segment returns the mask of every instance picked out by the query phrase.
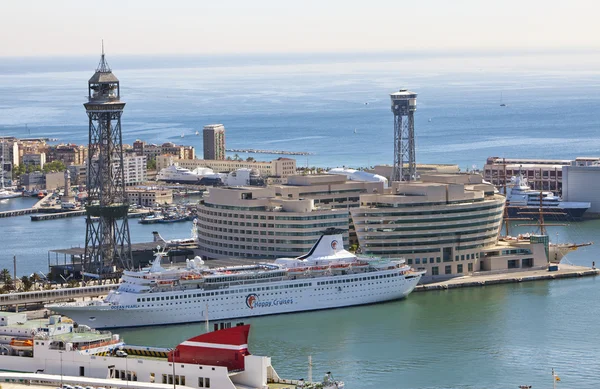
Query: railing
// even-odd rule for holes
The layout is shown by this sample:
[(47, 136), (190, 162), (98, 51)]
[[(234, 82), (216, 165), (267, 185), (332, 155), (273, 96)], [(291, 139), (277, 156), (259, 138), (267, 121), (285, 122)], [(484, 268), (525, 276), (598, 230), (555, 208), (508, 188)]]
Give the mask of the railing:
[(115, 289), (119, 286), (115, 284), (111, 284), (107, 285), (102, 285), (74, 288), (67, 288), (17, 293), (1, 294), (0, 297), (0, 306), (20, 304), (44, 302), (72, 299), (78, 297), (85, 297), (105, 295), (111, 290)]

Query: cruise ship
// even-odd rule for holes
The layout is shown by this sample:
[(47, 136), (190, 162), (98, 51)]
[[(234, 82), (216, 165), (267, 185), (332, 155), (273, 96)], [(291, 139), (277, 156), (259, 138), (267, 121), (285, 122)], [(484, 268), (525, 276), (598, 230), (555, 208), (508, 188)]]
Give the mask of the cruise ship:
[(402, 260), (361, 258), (343, 249), (342, 230), (332, 228), (325, 231), (309, 253), (296, 258), (281, 258), (270, 263), (209, 269), (199, 257), (188, 261), (185, 268), (165, 269), (161, 267), (161, 259), (166, 253), (158, 251), (151, 267), (137, 271), (124, 271), (118, 290), (111, 291), (105, 299), (70, 303), (52, 304), (45, 306), (52, 311), (68, 316), (79, 323), (101, 328), (144, 326), (240, 318), (334, 308), (376, 303), (404, 298), (412, 292), (424, 273), (415, 271)]
[[(1, 312), (0, 317), (0, 370), (6, 371), (35, 374), (36, 379), (72, 384), (82, 384), (84, 380), (97, 379), (106, 387), (121, 388), (128, 386), (139, 387), (139, 383), (162, 384), (192, 388), (242, 388), (261, 389), (276, 386), (278, 382), (305, 384), (295, 380), (282, 380), (272, 366), (270, 357), (252, 355), (248, 348), (250, 325), (222, 323), (213, 330), (184, 341), (172, 348), (127, 345), (119, 335), (105, 331), (101, 332), (57, 315), (51, 316), (47, 319), (28, 320), (25, 313), (13, 313)], [(322, 383), (306, 383), (303, 388), (344, 388), (344, 382), (328, 380)]]
[(220, 181), (221, 177), (218, 173), (214, 173), (213, 169), (205, 168), (197, 168), (191, 171), (188, 169), (183, 168), (176, 165), (171, 165), (171, 166), (161, 169), (157, 176), (157, 180), (161, 181), (177, 183), (190, 183), (201, 184), (203, 180), (206, 181), (213, 181), (218, 179)]
[(513, 177), (510, 185), (507, 189), (507, 212), (509, 217), (521, 217), (538, 218), (542, 213), (544, 218), (573, 220), (582, 218), (584, 214), (590, 207), (592, 203), (586, 202), (568, 202), (562, 201), (560, 197), (555, 195), (549, 191), (540, 191), (531, 189), (525, 177), (522, 173), (517, 176)]

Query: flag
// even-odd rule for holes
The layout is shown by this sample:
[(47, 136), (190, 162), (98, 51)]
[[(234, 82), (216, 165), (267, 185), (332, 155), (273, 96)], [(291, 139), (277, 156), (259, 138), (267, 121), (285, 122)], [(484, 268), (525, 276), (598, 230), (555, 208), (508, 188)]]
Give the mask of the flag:
[(562, 380), (557, 376), (555, 374), (555, 381), (557, 381), (557, 382)]

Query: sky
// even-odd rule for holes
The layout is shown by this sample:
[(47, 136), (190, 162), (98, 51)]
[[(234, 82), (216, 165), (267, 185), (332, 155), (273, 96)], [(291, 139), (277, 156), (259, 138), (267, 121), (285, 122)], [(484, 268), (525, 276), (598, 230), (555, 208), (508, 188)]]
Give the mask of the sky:
[(588, 0), (557, 1), (553, 0), (355, 0), (149, 0), (44, 0), (2, 1), (0, 57), (88, 55), (99, 52), (102, 38), (108, 51), (113, 54), (207, 54), (318, 52), (374, 52), (412, 50), (434, 51), (438, 50), (500, 51), (510, 49), (524, 50), (557, 49), (600, 49), (600, 24), (596, 21), (600, 10), (600, 2)]

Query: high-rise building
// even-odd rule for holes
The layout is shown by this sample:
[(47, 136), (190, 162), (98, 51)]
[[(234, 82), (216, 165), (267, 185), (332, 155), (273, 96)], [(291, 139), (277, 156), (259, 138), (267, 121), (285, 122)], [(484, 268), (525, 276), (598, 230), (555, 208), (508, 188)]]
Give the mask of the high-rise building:
[(225, 127), (221, 124), (213, 124), (204, 126), (203, 133), (203, 140), (204, 160), (225, 160)]

